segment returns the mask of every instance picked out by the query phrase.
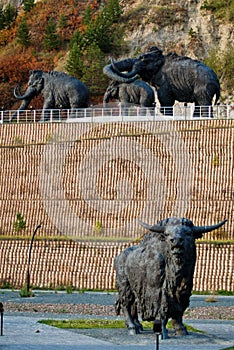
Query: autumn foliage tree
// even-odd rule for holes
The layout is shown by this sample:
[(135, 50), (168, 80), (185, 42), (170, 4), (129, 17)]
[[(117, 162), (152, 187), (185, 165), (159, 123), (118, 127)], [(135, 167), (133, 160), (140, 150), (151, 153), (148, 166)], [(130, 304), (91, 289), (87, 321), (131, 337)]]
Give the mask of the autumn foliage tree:
[(102, 93), (107, 84), (107, 80), (102, 71), (105, 61), (106, 54), (117, 52), (121, 46), (122, 34), (120, 22), (121, 10), (118, 0), (106, 0), (101, 2), (97, 0), (85, 1), (64, 0), (61, 2), (57, 0), (38, 1), (26, 0), (19, 11), (9, 6), (6, 13), (0, 12), (0, 81), (4, 86), (3, 103), (8, 108), (13, 107), (15, 99), (13, 94), (13, 90), (16, 84), (21, 84), (23, 90), (28, 80), (30, 69), (52, 70), (59, 66), (59, 70), (64, 70), (81, 80), (85, 80), (92, 93), (96, 96), (100, 95), (102, 101)]

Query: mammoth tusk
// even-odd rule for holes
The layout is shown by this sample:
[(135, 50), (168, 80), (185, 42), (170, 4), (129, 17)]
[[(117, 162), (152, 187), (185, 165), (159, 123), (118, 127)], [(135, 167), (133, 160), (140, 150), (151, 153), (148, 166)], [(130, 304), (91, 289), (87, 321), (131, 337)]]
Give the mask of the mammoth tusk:
[(134, 78), (134, 80), (138, 79), (139, 77), (139, 76), (135, 70), (134, 72), (134, 70), (127, 73), (124, 73), (120, 71), (115, 63), (114, 59), (112, 57), (111, 60), (111, 66), (114, 72), (118, 74), (118, 76), (120, 76), (124, 78)]
[(18, 99), (23, 99), (23, 98), (20, 91), (20, 87), (18, 84), (16, 88), (14, 88), (14, 96)]
[[(135, 74), (132, 70), (133, 65), (135, 60), (131, 59), (125, 59), (121, 61), (114, 62), (113, 58), (112, 60), (111, 58), (111, 64), (107, 65), (103, 68), (103, 73), (109, 77), (112, 80), (122, 83), (130, 83), (134, 81), (139, 78), (139, 76)], [(130, 73), (125, 73), (127, 74), (122, 73), (122, 71), (130, 71)]]
[(153, 226), (143, 222), (142, 221), (138, 219), (139, 224), (146, 229), (152, 232), (154, 232), (163, 233), (165, 230), (165, 226), (157, 225), (153, 225)]
[(29, 87), (28, 88), (25, 94), (23, 95), (21, 95), (21, 93), (19, 85), (17, 85), (17, 86), (14, 90), (14, 96), (19, 100), (25, 100), (30, 99), (34, 96), (35, 92), (35, 88)]
[(103, 73), (109, 77), (111, 79), (115, 81), (117, 81), (121, 83), (129, 83), (134, 82), (137, 78), (138, 80), (138, 76), (136, 76), (132, 78), (122, 77), (124, 76), (119, 75), (113, 71), (111, 64), (109, 64), (103, 68)]

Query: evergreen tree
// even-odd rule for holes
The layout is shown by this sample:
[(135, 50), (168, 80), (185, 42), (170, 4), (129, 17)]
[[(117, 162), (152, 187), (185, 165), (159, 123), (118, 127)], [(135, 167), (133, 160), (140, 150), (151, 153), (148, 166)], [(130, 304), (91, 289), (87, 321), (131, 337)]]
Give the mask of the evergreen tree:
[(86, 42), (88, 47), (94, 43), (94, 44), (98, 45), (101, 50), (106, 53), (111, 51), (110, 50), (112, 45), (112, 34), (110, 29), (110, 25), (103, 14), (104, 13), (99, 13), (96, 18), (95, 20), (91, 21), (87, 27), (85, 34), (85, 36)]
[(83, 69), (83, 73), (82, 80), (88, 87), (92, 95), (103, 95), (108, 82), (108, 78), (103, 74), (103, 68), (105, 65), (105, 56), (103, 52), (102, 52), (97, 44), (94, 43), (88, 47), (85, 57), (85, 61), (86, 63)]
[(55, 50), (59, 48), (61, 43), (60, 38), (56, 31), (56, 23), (50, 18), (45, 29), (45, 33), (43, 42), (43, 46), (45, 50), (49, 51), (51, 50)]
[(110, 0), (107, 5), (102, 7), (96, 18), (88, 23), (85, 34), (85, 38), (88, 46), (94, 43), (98, 45), (101, 50), (105, 53), (112, 51), (113, 47), (116, 46), (116, 38), (118, 43), (121, 42), (123, 35), (123, 31), (117, 23), (120, 22), (121, 13), (122, 13), (120, 5), (118, 0)]
[(59, 24), (59, 28), (62, 29), (64, 29), (67, 25), (67, 20), (65, 15), (63, 13), (60, 18)]
[(22, 46), (26, 48), (30, 46), (31, 42), (31, 37), (29, 31), (28, 25), (27, 24), (26, 19), (27, 18), (23, 17), (19, 26), (16, 37), (17, 37), (17, 42)]
[(0, 30), (4, 29), (4, 14), (2, 5), (0, 3)]
[(9, 3), (9, 5), (8, 3), (3, 11), (3, 23), (4, 28), (10, 28), (11, 24), (13, 23), (17, 16), (17, 11), (15, 7)]
[(122, 13), (123, 15), (123, 10), (121, 6), (120, 5), (119, 0), (109, 0), (106, 6), (105, 12), (108, 19), (111, 23), (119, 23), (119, 22), (121, 18)]
[(25, 12), (29, 12), (34, 6), (34, 0), (24, 0), (23, 4), (23, 8)]
[(79, 30), (76, 30), (73, 35), (73, 36), (70, 41), (70, 48), (72, 48), (75, 43), (77, 44), (78, 48), (82, 51), (84, 49), (85, 43), (83, 35), (81, 34)]
[(66, 67), (65, 67), (68, 73), (73, 76), (77, 78), (77, 79), (81, 79), (81, 78), (83, 74), (83, 66), (84, 68), (82, 53), (76, 42), (73, 45), (72, 49), (70, 50), (69, 57), (67, 61)]
[(90, 5), (87, 5), (87, 6), (84, 12), (82, 21), (83, 23), (83, 24), (87, 25), (91, 22), (92, 18), (92, 10)]

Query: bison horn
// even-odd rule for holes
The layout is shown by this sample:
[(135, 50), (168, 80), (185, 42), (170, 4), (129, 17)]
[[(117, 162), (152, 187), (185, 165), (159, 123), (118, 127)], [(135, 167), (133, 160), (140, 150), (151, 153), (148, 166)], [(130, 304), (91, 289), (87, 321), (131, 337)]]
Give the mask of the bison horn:
[(209, 226), (194, 226), (193, 230), (196, 235), (203, 235), (201, 234), (206, 233), (214, 230), (217, 229), (223, 225), (227, 222), (227, 220), (223, 220), (223, 221), (217, 224)]
[(152, 225), (154, 226), (145, 223), (138, 219), (139, 224), (146, 229), (152, 232), (154, 232), (163, 233), (165, 230), (165, 226), (157, 225)]

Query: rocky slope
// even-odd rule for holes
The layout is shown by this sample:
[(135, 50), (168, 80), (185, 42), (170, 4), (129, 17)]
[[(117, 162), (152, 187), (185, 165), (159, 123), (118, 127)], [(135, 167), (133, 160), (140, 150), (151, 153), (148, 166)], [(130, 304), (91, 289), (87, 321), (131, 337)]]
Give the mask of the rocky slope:
[[(230, 103), (234, 103), (234, 96), (232, 87), (233, 65), (230, 61), (232, 60), (234, 48), (233, 44), (234, 40), (233, 13), (233, 2), (227, 1), (225, 7), (214, 11), (214, 9), (206, 4), (215, 3), (215, 1), (195, 0), (182, 0), (178, 1), (162, 0), (130, 0), (132, 1), (122, 0), (121, 3), (124, 9), (124, 18), (126, 26), (126, 42), (130, 49), (132, 54), (151, 46), (156, 45), (166, 53), (170, 51), (174, 51), (178, 54), (186, 55), (201, 60), (208, 60), (207, 64), (210, 65), (212, 59), (212, 67), (216, 72), (220, 78), (222, 94), (221, 102)], [(229, 82), (226, 81), (229, 76)]]
[(159, 46), (166, 51), (174, 49), (176, 52), (198, 58), (206, 57), (211, 50), (225, 50), (228, 46), (233, 45), (234, 37), (234, 29), (233, 24), (227, 20), (217, 19), (211, 11), (204, 8), (205, 1), (201, 0), (182, 0), (178, 1), (160, 0), (138, 0), (132, 1), (122, 0), (121, 2), (124, 7), (125, 18), (128, 24), (126, 27), (127, 31), (126, 40), (131, 47), (132, 51), (136, 50), (140, 47), (155, 44)]

